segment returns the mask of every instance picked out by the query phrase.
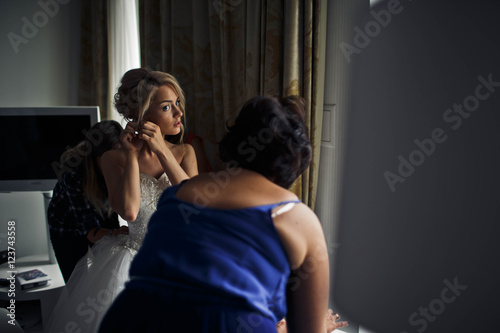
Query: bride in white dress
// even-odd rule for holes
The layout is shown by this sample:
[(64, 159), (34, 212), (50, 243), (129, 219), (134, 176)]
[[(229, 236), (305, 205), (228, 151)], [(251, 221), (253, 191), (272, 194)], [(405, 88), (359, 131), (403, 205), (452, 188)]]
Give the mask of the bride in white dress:
[(96, 243), (90, 252), (78, 262), (60, 297), (51, 317), (46, 326), (45, 332), (64, 332), (68, 331), (83, 332), (96, 332), (99, 324), (107, 309), (122, 289), (127, 279), (130, 262), (142, 243), (150, 216), (156, 209), (156, 205), (160, 196), (167, 187), (172, 186), (165, 172), (158, 180), (148, 175), (140, 174), (141, 194), (141, 205), (137, 218), (133, 223), (129, 223), (129, 235), (119, 235), (115, 237), (106, 236)]
[[(106, 152), (101, 158), (101, 167), (106, 183), (110, 205), (123, 219), (129, 222), (129, 234), (103, 238), (94, 245), (89, 253), (78, 262), (57, 303), (48, 322), (43, 324), (45, 332), (97, 332), (103, 316), (128, 279), (128, 272), (131, 261), (142, 243), (149, 219), (156, 209), (157, 202), (165, 189), (197, 174), (196, 158), (193, 148), (187, 144), (181, 144), (175, 139), (182, 136), (183, 129), (181, 119), (183, 115), (185, 102), (183, 93), (176, 79), (169, 74), (143, 69), (135, 69), (129, 71), (123, 76), (119, 90), (115, 97), (115, 107), (125, 118), (130, 120), (121, 136), (122, 148)], [(167, 141), (166, 136), (173, 138)]]

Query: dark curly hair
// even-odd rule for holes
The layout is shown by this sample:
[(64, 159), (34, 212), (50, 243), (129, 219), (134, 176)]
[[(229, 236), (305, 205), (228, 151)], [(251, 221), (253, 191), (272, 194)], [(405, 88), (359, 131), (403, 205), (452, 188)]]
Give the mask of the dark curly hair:
[(258, 96), (245, 103), (235, 121), (234, 125), (228, 127), (228, 132), (220, 143), (219, 148), (221, 160), (227, 163), (260, 173), (278, 185), (288, 189), (309, 165), (311, 161), (312, 151), (307, 128), (304, 122), (305, 112), (305, 100), (298, 96), (291, 96), (283, 98), (275, 97)]

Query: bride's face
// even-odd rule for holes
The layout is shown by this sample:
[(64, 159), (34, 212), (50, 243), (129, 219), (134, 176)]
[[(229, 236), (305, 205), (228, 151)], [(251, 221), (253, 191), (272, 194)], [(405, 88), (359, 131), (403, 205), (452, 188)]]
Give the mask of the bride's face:
[(153, 122), (159, 126), (163, 135), (175, 135), (181, 132), (181, 118), (183, 114), (180, 108), (180, 99), (173, 89), (166, 85), (159, 87), (153, 99), (150, 104), (148, 111), (144, 114), (144, 120)]

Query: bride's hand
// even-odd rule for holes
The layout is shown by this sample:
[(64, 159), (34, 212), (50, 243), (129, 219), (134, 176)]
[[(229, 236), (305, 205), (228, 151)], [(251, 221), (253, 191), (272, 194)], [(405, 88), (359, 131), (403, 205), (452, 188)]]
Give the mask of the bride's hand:
[(128, 235), (129, 231), (129, 230), (128, 226), (122, 226), (118, 229), (114, 229), (112, 235), (115, 236), (122, 234)]
[(160, 127), (156, 124), (150, 121), (146, 121), (142, 124), (140, 132), (139, 137), (146, 142), (149, 146), (152, 152), (158, 155), (164, 152), (170, 153), (170, 149), (168, 147), (165, 142), (164, 136), (162, 135)]
[(140, 139), (138, 134), (136, 134), (139, 128), (138, 122), (128, 122), (125, 128), (122, 132), (120, 136), (120, 140), (124, 148), (130, 151), (134, 152), (138, 152), (142, 148), (144, 141)]

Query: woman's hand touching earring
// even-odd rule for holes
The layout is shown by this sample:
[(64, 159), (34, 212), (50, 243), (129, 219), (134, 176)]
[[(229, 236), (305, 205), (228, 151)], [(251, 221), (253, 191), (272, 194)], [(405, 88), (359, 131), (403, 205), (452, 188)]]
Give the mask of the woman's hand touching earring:
[(149, 121), (145, 121), (142, 125), (139, 135), (139, 138), (143, 140), (148, 144), (151, 151), (158, 155), (166, 153), (171, 153), (170, 150), (165, 142), (165, 140), (160, 128), (157, 124)]
[(122, 132), (120, 136), (120, 140), (123, 147), (130, 151), (135, 152), (139, 152), (144, 144), (144, 141), (140, 139), (139, 134), (139, 124), (136, 122), (128, 122), (125, 128)]

